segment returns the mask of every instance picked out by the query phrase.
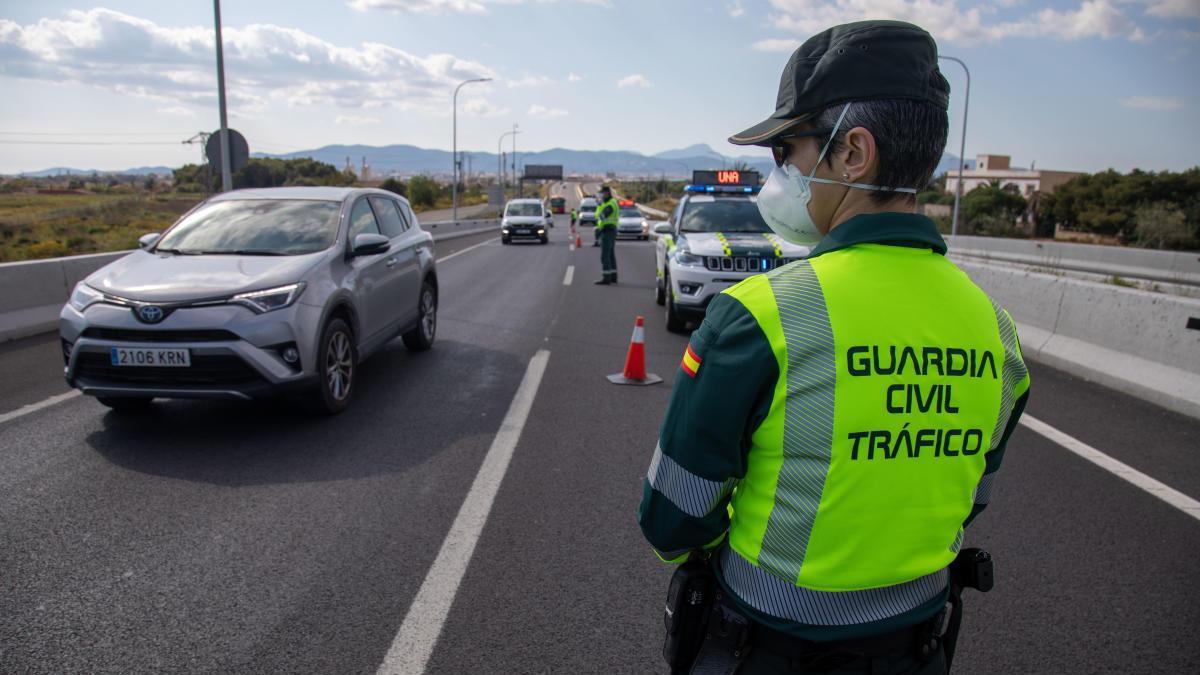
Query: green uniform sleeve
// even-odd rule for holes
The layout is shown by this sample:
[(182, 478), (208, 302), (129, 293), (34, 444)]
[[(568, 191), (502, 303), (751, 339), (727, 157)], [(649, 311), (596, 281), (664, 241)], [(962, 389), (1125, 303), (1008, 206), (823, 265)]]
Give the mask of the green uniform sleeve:
[(665, 562), (681, 562), (691, 551), (713, 547), (721, 542), (729, 525), (728, 502), (737, 483), (745, 474), (752, 435), (768, 414), (779, 373), (777, 362), (767, 339), (750, 312), (738, 300), (724, 293), (714, 299), (700, 328), (694, 332), (680, 368), (643, 489), (638, 521), (646, 538)]

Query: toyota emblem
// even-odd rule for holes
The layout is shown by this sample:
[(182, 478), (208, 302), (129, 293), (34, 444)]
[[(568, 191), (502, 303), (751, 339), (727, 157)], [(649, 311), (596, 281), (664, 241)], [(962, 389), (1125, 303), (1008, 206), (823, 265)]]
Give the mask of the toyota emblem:
[(137, 308), (136, 313), (137, 318), (144, 323), (151, 324), (155, 324), (161, 322), (165, 317), (165, 311), (160, 307), (152, 305), (144, 305)]

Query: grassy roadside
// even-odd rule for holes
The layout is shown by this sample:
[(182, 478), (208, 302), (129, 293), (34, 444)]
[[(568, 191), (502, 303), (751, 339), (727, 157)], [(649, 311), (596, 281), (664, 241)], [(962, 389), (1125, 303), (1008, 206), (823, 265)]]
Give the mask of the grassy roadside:
[(0, 195), (0, 262), (7, 262), (130, 249), (136, 247), (138, 238), (146, 233), (162, 231), (201, 199), (202, 195), (181, 193), (99, 194), (43, 194), (9, 193)]

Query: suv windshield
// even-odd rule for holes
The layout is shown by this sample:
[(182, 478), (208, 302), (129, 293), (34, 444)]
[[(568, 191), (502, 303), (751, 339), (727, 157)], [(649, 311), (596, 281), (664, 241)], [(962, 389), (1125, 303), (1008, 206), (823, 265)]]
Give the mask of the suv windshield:
[(755, 233), (771, 231), (763, 219), (755, 202), (744, 198), (713, 198), (712, 201), (695, 199), (689, 201), (682, 216), (681, 231), (686, 232), (751, 232)]
[(527, 216), (539, 217), (543, 215), (542, 206), (537, 203), (512, 203), (507, 206), (506, 215), (510, 217), (529, 217)]
[(595, 211), (597, 207), (595, 204), (581, 204), (580, 211), (586, 213)]
[(202, 206), (171, 228), (155, 246), (157, 251), (187, 254), (301, 255), (325, 250), (333, 243), (338, 227), (339, 202), (304, 200), (273, 200), (239, 200), (219, 201)]
[(633, 207), (626, 207), (620, 209), (620, 217), (627, 218), (637, 217), (639, 218), (641, 217), (641, 213), (637, 208)]

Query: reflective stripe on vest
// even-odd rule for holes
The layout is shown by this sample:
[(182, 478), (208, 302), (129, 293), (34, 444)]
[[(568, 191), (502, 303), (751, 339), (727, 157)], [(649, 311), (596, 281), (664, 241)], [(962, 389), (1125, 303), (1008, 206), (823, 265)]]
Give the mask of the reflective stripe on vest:
[[(971, 511), (988, 451), (998, 445), (1014, 403), (1029, 385), (1011, 319), (950, 262), (926, 248), (862, 244), (832, 252), (751, 278), (726, 291), (751, 311), (771, 346), (781, 372), (769, 413), (752, 436), (746, 474), (733, 496), (729, 544), (733, 558), (727, 582), (740, 593), (782, 593), (791, 587), (799, 603), (859, 600), (839, 593), (919, 586), (922, 592), (868, 596), (886, 598), (888, 616), (912, 609), (931, 597), (922, 579), (938, 579), (963, 542), (961, 525)], [(776, 616), (796, 618), (765, 607), (767, 598), (742, 596), (746, 602)], [(774, 587), (764, 574), (788, 586)], [(812, 592), (840, 592), (831, 597)]]

